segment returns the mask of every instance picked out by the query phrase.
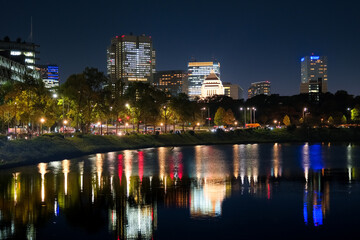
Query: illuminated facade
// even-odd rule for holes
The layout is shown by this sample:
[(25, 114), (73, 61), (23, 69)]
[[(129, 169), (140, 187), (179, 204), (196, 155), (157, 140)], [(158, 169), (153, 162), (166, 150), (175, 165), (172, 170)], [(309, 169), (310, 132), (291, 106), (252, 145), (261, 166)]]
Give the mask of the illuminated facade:
[(59, 70), (57, 65), (42, 65), (37, 67), (37, 70), (41, 72), (41, 77), (44, 83), (46, 88), (50, 89), (54, 89), (55, 87), (59, 87)]
[(263, 82), (258, 82), (252, 83), (248, 90), (248, 99), (249, 99), (257, 95), (261, 95), (262, 94), (267, 95), (271, 95), (271, 83), (268, 81), (261, 81)]
[(185, 71), (181, 70), (171, 70), (167, 71), (160, 71), (156, 72), (154, 79), (154, 85), (165, 92), (169, 95), (175, 96), (179, 94), (180, 93), (187, 93), (187, 74)]
[(37, 71), (32, 70), (28, 68), (24, 65), (7, 58), (0, 56), (0, 84), (1, 84), (7, 81), (19, 81), (23, 82), (26, 75), (28, 75), (36, 79), (40, 79), (40, 73)]
[(155, 51), (153, 48), (151, 36), (140, 35), (142, 36), (123, 35), (114, 37), (111, 41), (111, 45), (107, 48), (107, 72), (112, 82), (114, 82), (120, 79), (126, 83), (138, 81), (153, 83), (153, 75), (155, 72)]
[(201, 88), (201, 97), (206, 98), (206, 97), (210, 97), (216, 95), (224, 95), (224, 88), (220, 79), (214, 72), (212, 69), (210, 73), (208, 76), (207, 75), (203, 82)]
[(309, 94), (311, 98), (318, 101), (319, 99), (319, 94), (328, 92), (328, 87), (327, 80), (328, 82), (327, 67), (327, 56), (317, 56), (311, 55), (313, 56), (306, 56), (301, 59), (301, 73), (300, 94)]
[(239, 85), (230, 83), (231, 82), (223, 82), (224, 91), (224, 95), (230, 97), (235, 100), (242, 99), (243, 99), (243, 90)]
[(220, 78), (220, 63), (218, 62), (189, 62), (188, 65), (188, 93), (189, 97), (193, 99), (194, 98), (201, 95), (201, 88), (202, 84), (205, 79), (205, 77), (209, 75), (212, 69), (216, 75)]
[(24, 65), (28, 68), (33, 69), (35, 69), (36, 60), (38, 60), (35, 55), (39, 53), (37, 49), (39, 46), (33, 43), (21, 42), (21, 39), (17, 39), (19, 40), (13, 42), (8, 38), (3, 39), (5, 40), (0, 41), (0, 55), (19, 63)]

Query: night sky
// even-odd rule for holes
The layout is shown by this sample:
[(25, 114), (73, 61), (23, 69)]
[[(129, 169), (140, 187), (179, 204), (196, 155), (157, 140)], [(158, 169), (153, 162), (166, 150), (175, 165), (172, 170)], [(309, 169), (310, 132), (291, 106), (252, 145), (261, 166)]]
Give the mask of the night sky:
[(157, 52), (157, 70), (186, 69), (188, 61), (193, 57), (198, 61), (210, 61), (214, 58), (221, 63), (221, 80), (239, 84), (246, 91), (251, 82), (269, 80), (272, 84), (272, 93), (283, 95), (299, 94), (300, 74), (300, 58), (311, 53), (328, 56), (329, 91), (333, 93), (341, 89), (355, 95), (360, 95), (360, 15), (358, 11), (360, 4), (355, 1), (271, 1), (267, 0), (261, 1), (217, 1), (159, 0), (147, 1), (143, 0), (113, 1), (105, 0), (99, 1), (69, 0), (57, 1), (27, 0), (0, 0), (0, 37), (9, 36), (13, 41), (18, 37), (29, 41), (30, 29), (30, 18), (33, 17), (33, 41), (40, 45), (40, 64), (53, 63), (59, 65), (62, 83), (71, 74), (81, 72), (86, 66), (95, 67), (106, 73), (106, 50), (113, 36), (132, 33), (136, 35), (144, 34), (152, 36), (154, 46)]

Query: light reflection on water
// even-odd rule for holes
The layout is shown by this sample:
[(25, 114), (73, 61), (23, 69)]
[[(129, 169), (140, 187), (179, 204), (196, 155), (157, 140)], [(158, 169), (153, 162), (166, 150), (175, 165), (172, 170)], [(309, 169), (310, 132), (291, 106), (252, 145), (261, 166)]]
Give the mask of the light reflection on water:
[[(229, 218), (228, 208), (237, 210), (257, 200), (259, 208), (263, 208), (262, 212), (256, 209), (250, 210), (271, 219), (270, 209), (263, 206), (292, 205), (286, 198), (296, 194), (295, 202), (300, 200), (303, 205), (289, 210), (293, 219), (303, 218), (302, 224), (293, 225), (297, 228), (331, 226), (328, 220), (331, 206), (330, 196), (347, 190), (349, 185), (354, 192), (359, 191), (357, 174), (359, 165), (355, 160), (360, 154), (359, 147), (351, 145), (347, 146), (330, 146), (319, 144), (288, 145), (275, 143), (276, 144), (249, 144), (218, 146), (203, 146), (148, 149), (97, 154), (78, 159), (52, 162), (1, 171), (0, 200), (0, 239), (13, 237), (22, 238), (43, 238), (55, 232), (59, 237), (74, 232), (83, 237), (99, 234), (104, 238), (127, 239), (139, 239), (163, 238), (167, 230), (161, 227), (171, 221), (172, 217), (167, 211), (179, 209), (186, 210), (182, 224), (192, 220), (194, 229), (201, 219), (218, 219), (219, 223), (230, 221), (239, 221), (239, 215), (235, 219)], [(245, 219), (250, 213), (245, 210), (241, 213)], [(264, 220), (260, 219), (257, 224), (269, 224)]]

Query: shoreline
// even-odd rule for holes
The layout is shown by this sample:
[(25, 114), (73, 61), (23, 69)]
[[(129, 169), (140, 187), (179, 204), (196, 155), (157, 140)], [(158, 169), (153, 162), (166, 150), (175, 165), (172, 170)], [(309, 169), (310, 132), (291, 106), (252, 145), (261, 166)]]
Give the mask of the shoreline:
[(113, 136), (101, 136), (77, 134), (73, 137), (65, 138), (60, 134), (46, 135), (30, 140), (18, 140), (1, 142), (0, 149), (0, 169), (6, 169), (37, 164), (41, 162), (59, 161), (65, 159), (71, 159), (93, 154), (100, 153), (158, 147), (176, 147), (202, 145), (246, 144), (267, 143), (301, 143), (308, 142), (313, 143), (317, 142), (346, 143), (360, 143), (360, 129), (295, 129), (293, 132), (285, 129), (278, 129), (273, 131), (261, 129), (245, 129), (232, 132), (203, 133), (198, 133), (191, 131), (181, 134), (145, 135)]

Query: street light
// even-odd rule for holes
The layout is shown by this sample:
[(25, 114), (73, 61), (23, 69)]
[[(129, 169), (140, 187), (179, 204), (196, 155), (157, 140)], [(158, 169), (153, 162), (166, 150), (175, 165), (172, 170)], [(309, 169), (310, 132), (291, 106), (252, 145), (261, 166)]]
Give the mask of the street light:
[(198, 129), (200, 132), (200, 123), (199, 122), (197, 123)]
[(65, 133), (65, 126), (66, 126), (68, 122), (69, 121), (65, 120), (63, 122), (63, 133)]
[(303, 113), (303, 123), (305, 123), (305, 113), (308, 109), (305, 107), (304, 106)]
[(244, 111), (244, 128), (246, 128), (246, 112), (245, 108), (241, 107), (240, 110), (243, 111)]
[[(101, 136), (102, 134), (102, 123), (100, 121), (96, 124), (98, 125), (98, 130)], [(100, 127), (100, 128), (99, 129), (99, 127)]]
[(40, 120), (41, 125), (40, 123), (41, 134), (43, 134), (43, 130), (42, 126), (45, 121), (46, 120), (42, 117)]
[(125, 125), (125, 130), (127, 133), (127, 128), (129, 124), (127, 122)]
[(348, 113), (349, 111), (348, 118), (349, 120), (346, 122), (350, 123), (351, 119), (351, 108), (347, 108)]
[(256, 119), (255, 117), (255, 113), (257, 109), (254, 107), (252, 108), (253, 112), (253, 120), (255, 124), (256, 122), (255, 118)]

